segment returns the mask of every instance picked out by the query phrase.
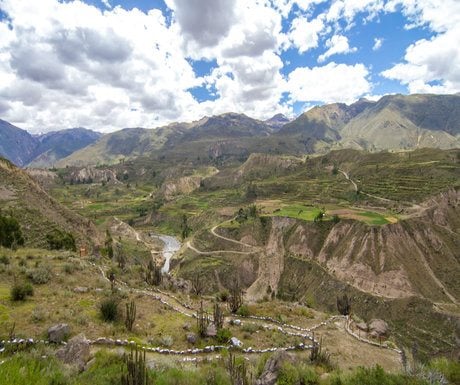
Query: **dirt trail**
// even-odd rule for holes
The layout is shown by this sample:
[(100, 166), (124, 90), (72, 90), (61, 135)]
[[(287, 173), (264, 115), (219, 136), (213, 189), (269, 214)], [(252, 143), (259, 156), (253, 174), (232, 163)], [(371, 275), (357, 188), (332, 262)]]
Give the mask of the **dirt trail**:
[(254, 249), (259, 251), (261, 249), (257, 247), (234, 239), (228, 238), (217, 233), (216, 230), (217, 228), (223, 224), (235, 219), (231, 219), (231, 220), (223, 222), (211, 228), (210, 232), (215, 236), (219, 238), (236, 244), (241, 245), (248, 248)]
[(253, 251), (244, 252), (242, 251), (222, 250), (205, 251), (201, 251), (196, 248), (192, 245), (190, 241), (186, 241), (186, 246), (195, 252), (201, 255), (211, 255), (221, 253), (241, 254), (246, 255), (252, 254), (255, 252)]

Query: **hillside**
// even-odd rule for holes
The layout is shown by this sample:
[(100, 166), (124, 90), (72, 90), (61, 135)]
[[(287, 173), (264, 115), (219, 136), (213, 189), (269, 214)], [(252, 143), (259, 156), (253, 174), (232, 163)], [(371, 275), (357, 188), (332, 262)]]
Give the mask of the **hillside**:
[(44, 168), (53, 166), (57, 161), (71, 154), (76, 151), (93, 143), (103, 135), (103, 134), (83, 128), (74, 128), (65, 130), (46, 133), (37, 137), (39, 143), (33, 154), (37, 154), (34, 159), (28, 162), (28, 167), (39, 167)]
[(412, 95), (406, 96), (394, 95), (384, 97), (375, 104), (366, 109), (347, 124), (340, 131), (342, 145), (347, 147), (356, 145), (364, 149), (376, 150), (391, 149), (411, 149), (427, 147), (444, 148), (460, 148), (460, 95)]
[(51, 167), (56, 161), (69, 155), (75, 151), (92, 143), (98, 139), (102, 134), (82, 128), (76, 128), (51, 132), (42, 135), (32, 136), (28, 132), (10, 124), (6, 121), (0, 120), (0, 155), (11, 161), (18, 166), (22, 167), (26, 166), (39, 167)]
[(3, 120), (0, 120), (0, 155), (8, 159), (12, 162), (21, 167), (26, 165), (29, 160), (33, 157), (37, 146), (37, 140), (26, 131), (19, 128)]
[(51, 197), (24, 171), (18, 168), (5, 159), (0, 158), (0, 199), (2, 211), (10, 214), (18, 220), (21, 226), (26, 246), (44, 247), (46, 243), (46, 235), (55, 229), (72, 233), (80, 245), (100, 245), (101, 238), (99, 233), (89, 219), (84, 218), (66, 208)]

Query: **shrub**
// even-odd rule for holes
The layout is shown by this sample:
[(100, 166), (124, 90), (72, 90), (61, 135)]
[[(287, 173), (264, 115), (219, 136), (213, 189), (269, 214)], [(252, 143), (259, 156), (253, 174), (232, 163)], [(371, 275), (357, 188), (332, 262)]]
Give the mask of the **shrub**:
[(250, 313), (249, 308), (245, 305), (241, 305), (238, 310), (237, 313), (238, 315), (242, 317), (246, 317), (250, 315)]
[(100, 308), (101, 317), (104, 321), (108, 322), (112, 322), (117, 320), (119, 315), (118, 302), (117, 298), (112, 297), (111, 297), (104, 299), (101, 303), (99, 308)]
[(165, 347), (171, 347), (173, 345), (174, 341), (172, 336), (168, 335), (163, 335), (160, 340), (160, 344)]
[(73, 264), (68, 263), (63, 266), (63, 270), (65, 273), (70, 275), (74, 273), (76, 269), (76, 266)]
[(460, 383), (460, 362), (447, 359), (443, 357), (444, 358), (438, 358), (434, 360), (430, 363), (429, 367), (434, 369), (440, 372), (445, 376), (447, 380), (454, 384)]
[(76, 245), (74, 236), (70, 233), (65, 232), (58, 229), (55, 229), (46, 235), (47, 242), (49, 248), (53, 250), (57, 250), (64, 249), (72, 251), (76, 251)]
[(10, 261), (8, 256), (4, 255), (0, 256), (0, 264), (7, 265), (9, 265)]
[(49, 268), (47, 267), (43, 267), (43, 266), (29, 271), (27, 275), (31, 280), (34, 284), (44, 284), (48, 282), (51, 278), (51, 272)]
[(0, 245), (9, 248), (24, 244), (24, 239), (18, 222), (15, 218), (8, 216), (4, 216), (0, 215)]
[(10, 292), (10, 296), (12, 301), (21, 301), (25, 300), (27, 296), (32, 296), (33, 294), (33, 288), (31, 284), (26, 282), (22, 283), (15, 283), (12, 287)]
[(222, 328), (217, 331), (216, 338), (217, 342), (224, 344), (228, 342), (232, 336), (231, 332), (230, 330), (226, 328)]

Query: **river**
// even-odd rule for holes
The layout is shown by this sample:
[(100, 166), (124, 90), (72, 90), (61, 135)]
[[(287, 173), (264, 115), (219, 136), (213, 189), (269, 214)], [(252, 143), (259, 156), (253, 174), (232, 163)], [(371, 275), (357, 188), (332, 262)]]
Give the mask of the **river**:
[(181, 245), (177, 238), (171, 236), (165, 235), (152, 235), (162, 241), (163, 241), (164, 245), (162, 253), (164, 258), (165, 258), (165, 262), (161, 270), (162, 273), (168, 273), (170, 268), (170, 260), (173, 255), (180, 249)]

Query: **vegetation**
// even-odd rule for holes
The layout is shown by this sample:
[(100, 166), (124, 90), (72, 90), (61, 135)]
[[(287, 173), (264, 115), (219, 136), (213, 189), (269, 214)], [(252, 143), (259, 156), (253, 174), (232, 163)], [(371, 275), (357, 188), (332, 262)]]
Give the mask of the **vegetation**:
[(106, 321), (107, 322), (113, 322), (117, 320), (119, 316), (119, 311), (118, 307), (119, 303), (118, 299), (112, 296), (105, 299), (100, 303), (99, 307), (102, 320)]
[(32, 296), (33, 294), (33, 288), (31, 284), (27, 282), (16, 282), (11, 288), (10, 296), (12, 301), (24, 301), (28, 296)]
[(128, 303), (126, 303), (125, 325), (128, 331), (132, 331), (133, 327), (136, 317), (136, 305), (134, 301), (135, 300), (133, 300)]
[(16, 247), (24, 244), (24, 240), (20, 226), (18, 221), (14, 217), (8, 216), (4, 216), (0, 214), (0, 245), (7, 248)]
[(141, 352), (137, 348), (131, 348), (130, 354), (124, 354), (124, 367), (123, 372), (121, 376), (121, 385), (147, 385), (151, 384), (148, 371), (146, 365), (146, 355), (145, 351)]
[(76, 245), (74, 236), (70, 233), (62, 231), (58, 229), (55, 229), (46, 235), (48, 246), (51, 250), (59, 250), (63, 249), (65, 250), (76, 251)]

